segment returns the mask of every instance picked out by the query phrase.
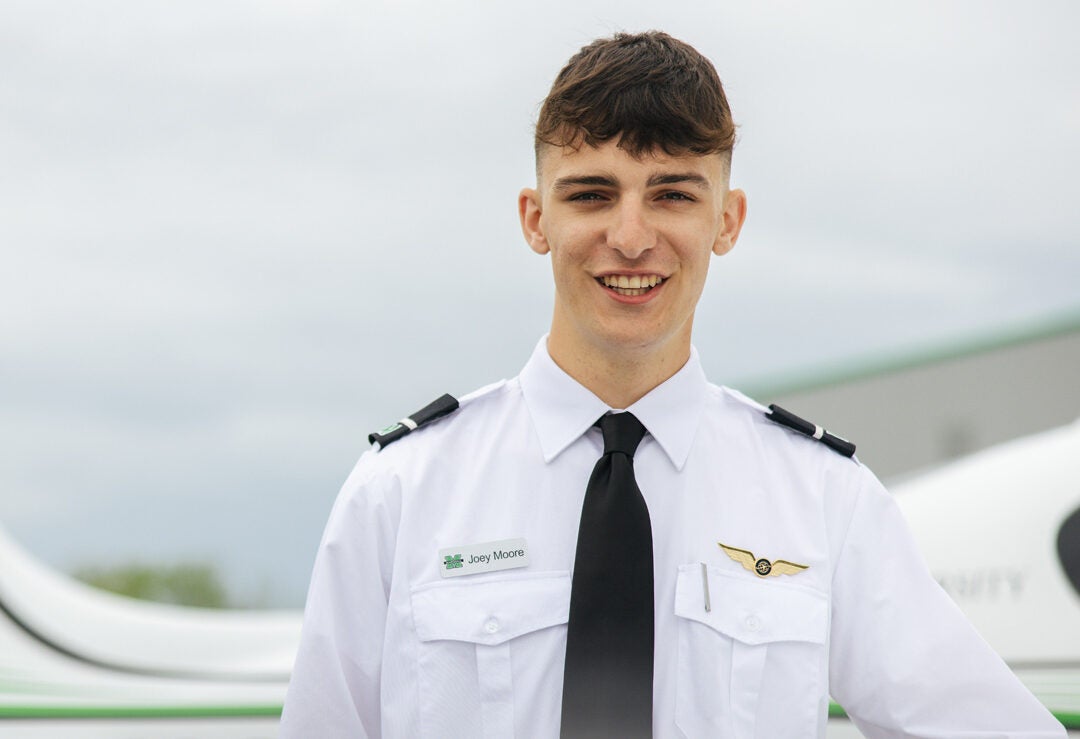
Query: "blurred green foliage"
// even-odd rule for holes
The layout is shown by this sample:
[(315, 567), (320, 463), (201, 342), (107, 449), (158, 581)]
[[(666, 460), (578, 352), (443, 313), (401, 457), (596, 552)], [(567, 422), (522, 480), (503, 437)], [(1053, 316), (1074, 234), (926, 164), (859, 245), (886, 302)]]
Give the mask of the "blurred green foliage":
[(213, 565), (182, 563), (174, 565), (157, 565), (131, 564), (112, 567), (85, 567), (72, 573), (75, 578), (90, 585), (115, 593), (139, 599), (179, 605), (218, 608), (225, 608), (230, 606), (226, 590)]

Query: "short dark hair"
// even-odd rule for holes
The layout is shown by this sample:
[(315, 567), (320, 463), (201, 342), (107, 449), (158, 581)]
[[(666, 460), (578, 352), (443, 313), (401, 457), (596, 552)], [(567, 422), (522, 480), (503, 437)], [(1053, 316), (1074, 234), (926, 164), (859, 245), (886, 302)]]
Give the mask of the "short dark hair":
[(657, 30), (637, 34), (619, 33), (610, 38), (597, 39), (577, 52), (560, 72), (542, 106), (535, 130), (537, 164), (544, 145), (578, 147), (584, 144), (595, 147), (610, 140), (636, 158), (660, 148), (670, 156), (722, 153), (729, 162), (735, 139), (735, 126), (720, 80), (711, 62), (688, 44)]

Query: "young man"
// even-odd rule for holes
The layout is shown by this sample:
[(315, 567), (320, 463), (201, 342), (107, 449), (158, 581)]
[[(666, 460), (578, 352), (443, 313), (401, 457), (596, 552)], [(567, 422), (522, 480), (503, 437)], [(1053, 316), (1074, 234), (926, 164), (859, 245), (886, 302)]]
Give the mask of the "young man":
[(537, 187), (520, 193), (522, 231), (533, 250), (551, 259), (556, 290), (552, 325), (517, 378), (478, 390), (459, 403), (446, 397), (379, 434), (345, 484), (331, 515), (313, 574), (300, 650), (282, 721), (284, 737), (552, 737), (556, 736), (823, 737), (830, 693), (870, 737), (1061, 737), (1063, 730), (975, 633), (925, 570), (894, 503), (845, 442), (780, 410), (769, 411), (734, 391), (707, 383), (691, 341), (692, 321), (711, 258), (734, 247), (746, 214), (746, 196), (727, 186), (735, 127), (713, 66), (687, 44), (656, 32), (597, 40), (573, 57), (554, 83), (536, 125)]

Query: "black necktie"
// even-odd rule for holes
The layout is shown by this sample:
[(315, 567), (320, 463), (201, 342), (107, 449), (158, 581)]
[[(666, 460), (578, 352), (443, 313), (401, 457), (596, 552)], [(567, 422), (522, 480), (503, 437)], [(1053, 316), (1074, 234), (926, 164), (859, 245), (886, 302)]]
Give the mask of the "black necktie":
[(603, 416), (597, 423), (604, 436), (604, 455), (598, 461), (589, 480), (582, 509), (572, 584), (563, 693), (561, 737), (565, 738), (651, 737), (654, 625), (652, 532), (648, 509), (634, 478), (633, 455), (647, 429), (630, 412)]

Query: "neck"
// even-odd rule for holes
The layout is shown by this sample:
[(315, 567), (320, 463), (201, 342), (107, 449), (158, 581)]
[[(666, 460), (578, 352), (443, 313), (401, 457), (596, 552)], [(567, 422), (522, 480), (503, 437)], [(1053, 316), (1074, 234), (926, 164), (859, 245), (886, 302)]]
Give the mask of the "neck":
[(623, 347), (601, 353), (593, 349), (583, 351), (552, 331), (547, 344), (549, 355), (559, 367), (611, 407), (618, 409), (627, 408), (678, 372), (690, 357), (689, 337), (677, 346), (665, 347), (662, 351), (646, 348), (629, 350)]

